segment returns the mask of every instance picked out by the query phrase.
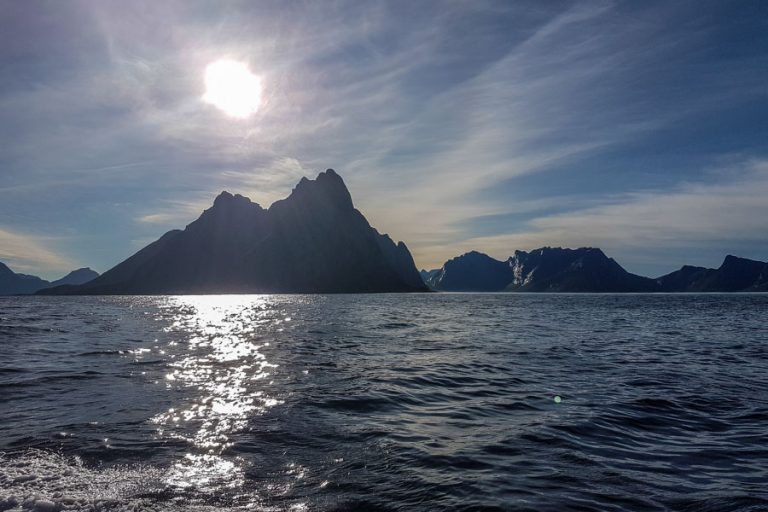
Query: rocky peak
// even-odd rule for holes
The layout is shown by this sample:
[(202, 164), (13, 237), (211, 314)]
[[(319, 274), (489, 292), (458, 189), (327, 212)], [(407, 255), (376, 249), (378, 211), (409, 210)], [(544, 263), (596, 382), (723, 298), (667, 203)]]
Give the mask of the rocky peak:
[(761, 265), (765, 263), (752, 260), (735, 256), (729, 254), (725, 257), (723, 262), (720, 268), (723, 269), (729, 267), (745, 266), (754, 265)]
[(258, 204), (253, 202), (248, 198), (239, 194), (232, 194), (227, 191), (223, 191), (215, 198), (213, 207), (245, 206), (250, 206), (251, 205), (258, 206)]
[[(301, 179), (288, 198), (283, 201), (292, 202), (298, 201), (303, 202), (307, 202), (316, 206), (321, 205), (334, 208), (343, 209), (352, 209), (354, 208), (351, 196), (341, 177), (331, 168), (319, 174), (316, 179), (312, 180), (305, 177)], [(282, 200), (277, 203), (283, 203)]]

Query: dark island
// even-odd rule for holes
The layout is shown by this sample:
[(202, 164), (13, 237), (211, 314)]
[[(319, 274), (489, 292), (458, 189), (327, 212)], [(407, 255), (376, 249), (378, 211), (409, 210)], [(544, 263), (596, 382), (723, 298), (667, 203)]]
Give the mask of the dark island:
[(183, 230), (171, 231), (97, 278), (82, 285), (65, 285), (38, 291), (46, 295), (125, 294), (304, 293), (418, 292), (427, 290), (415, 266), (410, 252), (402, 242), (395, 244), (389, 236), (378, 233), (355, 207), (342, 178), (329, 168), (314, 180), (302, 179), (287, 198), (276, 202), (267, 210), (243, 196), (222, 192), (202, 215)]
[(514, 255), (503, 262), (481, 253), (473, 251), (449, 260), (439, 269), (421, 271), (422, 277), (431, 289), (442, 291), (500, 292), (585, 292), (602, 293), (703, 292), (768, 292), (768, 263), (728, 255), (718, 269), (684, 266), (679, 270), (655, 279), (636, 275), (629, 272), (598, 248), (583, 248), (575, 249), (544, 247), (530, 252), (515, 251)]
[(379, 233), (353, 205), (352, 198), (341, 177), (330, 168), (312, 180), (303, 177), (286, 199), (278, 200), (266, 210), (246, 197), (222, 192), (202, 215), (183, 230), (172, 230), (100, 276), (89, 268), (80, 269), (54, 282), (14, 272), (0, 262), (0, 295), (36, 293), (40, 295), (279, 293), (358, 293), (439, 291), (468, 292), (649, 293), (720, 292), (768, 292), (768, 263), (728, 255), (718, 269), (689, 266), (655, 279), (632, 274), (598, 248), (574, 248), (544, 247), (529, 252), (516, 250), (507, 260), (498, 260), (475, 250), (451, 259), (438, 269), (417, 271), (412, 256), (403, 242), (394, 243), (390, 237)]
[(0, 261), (0, 295), (24, 295), (33, 294), (42, 289), (63, 285), (77, 285), (85, 283), (99, 276), (98, 273), (89, 268), (81, 268), (73, 271), (61, 278), (52, 282), (43, 279), (37, 276), (13, 272), (8, 266)]

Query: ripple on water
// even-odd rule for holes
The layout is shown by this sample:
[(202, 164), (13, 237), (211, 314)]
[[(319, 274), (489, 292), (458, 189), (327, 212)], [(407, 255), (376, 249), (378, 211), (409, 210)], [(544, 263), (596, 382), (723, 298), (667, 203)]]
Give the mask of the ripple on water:
[(367, 296), (295, 296), (0, 298), (0, 418), (0, 510), (18, 508), (44, 510), (615, 510), (768, 510), (768, 441), (764, 426), (768, 413), (768, 339), (762, 319), (768, 296), (615, 296), (426, 294)]

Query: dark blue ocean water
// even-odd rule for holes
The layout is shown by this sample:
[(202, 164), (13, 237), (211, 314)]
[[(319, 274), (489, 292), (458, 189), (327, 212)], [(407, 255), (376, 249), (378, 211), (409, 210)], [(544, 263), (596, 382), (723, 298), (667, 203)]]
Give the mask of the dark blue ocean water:
[(0, 509), (146, 510), (407, 511), (450, 510), (610, 511), (615, 510), (768, 510), (768, 295), (539, 295), (421, 294), (412, 295), (0, 298)]

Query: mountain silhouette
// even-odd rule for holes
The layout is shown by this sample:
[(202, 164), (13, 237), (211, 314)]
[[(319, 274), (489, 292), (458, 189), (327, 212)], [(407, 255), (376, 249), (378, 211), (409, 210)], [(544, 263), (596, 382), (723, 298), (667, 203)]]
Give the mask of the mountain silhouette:
[(0, 262), (0, 295), (32, 294), (41, 289), (49, 286), (49, 282), (38, 277), (24, 274), (15, 273), (4, 263)]
[(657, 282), (662, 291), (687, 292), (753, 292), (768, 291), (768, 263), (734, 256), (728, 254), (718, 269), (711, 269), (699, 267), (684, 266), (679, 270), (658, 278)]
[(169, 294), (192, 293), (317, 293), (402, 292), (427, 291), (408, 250), (402, 242), (396, 244), (386, 235), (379, 234), (353, 205), (352, 198), (341, 177), (329, 168), (314, 180), (303, 178), (288, 196), (265, 209), (243, 196), (222, 192), (202, 215), (183, 230), (170, 231), (129, 258), (85, 285), (57, 287), (40, 292), (44, 294)]
[(84, 284), (98, 277), (99, 273), (87, 267), (83, 268), (77, 269), (64, 276), (64, 277), (50, 283), (49, 287), (54, 287), (64, 285), (79, 285)]
[(519, 292), (608, 292), (655, 291), (657, 286), (654, 280), (629, 273), (614, 260), (606, 256), (600, 249), (592, 248), (569, 249), (545, 247), (530, 252), (516, 251), (507, 261), (500, 261), (478, 252), (473, 251), (447, 261), (441, 269), (430, 274), (426, 282), (432, 289), (444, 291), (496, 291)]
[(530, 252), (518, 251), (507, 262), (514, 274), (514, 280), (506, 286), (506, 291), (555, 292), (647, 292), (656, 291), (657, 284), (652, 279), (629, 273), (613, 259), (608, 257), (599, 248), (589, 248), (569, 249), (544, 247)]
[(0, 295), (16, 295), (33, 294), (45, 288), (62, 284), (82, 284), (100, 275), (89, 268), (82, 268), (71, 272), (66, 276), (52, 283), (37, 276), (15, 273), (6, 265), (0, 262)]
[(628, 272), (614, 260), (608, 257), (599, 248), (584, 248), (574, 249), (545, 247), (529, 252), (517, 251), (506, 261), (497, 260), (487, 255), (474, 251), (449, 260), (439, 269), (421, 271), (422, 278), (431, 289), (439, 291), (578, 292), (768, 292), (768, 263), (728, 255), (718, 270), (686, 265), (679, 270), (655, 279), (639, 276)]
[(509, 265), (505, 262), (497, 260), (485, 254), (476, 251), (472, 251), (446, 261), (442, 268), (431, 272), (427, 279), (427, 284), (433, 289), (443, 291), (466, 291), (489, 292), (502, 291), (513, 280), (513, 272)]

